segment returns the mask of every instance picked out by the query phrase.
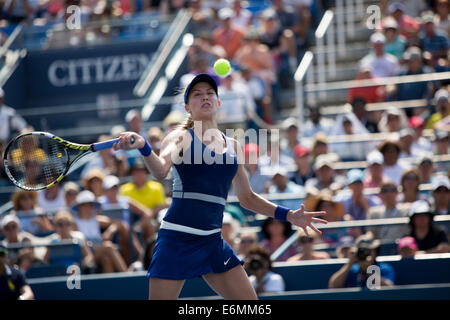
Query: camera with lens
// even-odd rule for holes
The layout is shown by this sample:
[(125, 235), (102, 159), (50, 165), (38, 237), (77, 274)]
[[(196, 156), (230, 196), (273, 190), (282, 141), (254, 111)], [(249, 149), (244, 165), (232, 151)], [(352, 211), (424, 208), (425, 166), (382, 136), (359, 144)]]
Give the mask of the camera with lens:
[(249, 263), (249, 267), (250, 271), (257, 271), (263, 268), (264, 266), (263, 260), (259, 258), (255, 257), (256, 258), (252, 258)]
[(356, 255), (358, 261), (365, 261), (370, 254), (371, 254), (371, 249), (362, 247), (358, 248)]

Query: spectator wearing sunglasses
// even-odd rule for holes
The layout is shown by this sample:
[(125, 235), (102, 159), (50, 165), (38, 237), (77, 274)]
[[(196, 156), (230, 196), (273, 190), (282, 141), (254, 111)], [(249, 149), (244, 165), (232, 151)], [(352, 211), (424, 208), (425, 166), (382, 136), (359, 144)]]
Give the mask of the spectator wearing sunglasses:
[(302, 228), (297, 230), (298, 237), (299, 253), (295, 255), (288, 259), (288, 262), (304, 260), (314, 260), (329, 259), (330, 257), (327, 252), (316, 251), (314, 248), (315, 244), (320, 241), (319, 238), (320, 237), (317, 233), (311, 232), (307, 235)]
[(448, 177), (444, 175), (439, 175), (433, 178), (432, 185), (432, 189), (433, 203), (432, 210), (434, 214), (439, 215), (446, 215), (450, 214), (449, 208), (450, 200), (450, 191), (449, 193), (450, 186), (450, 182)]
[(239, 258), (244, 259), (248, 253), (250, 249), (258, 244), (258, 237), (256, 233), (251, 231), (246, 231), (242, 233), (241, 233), (237, 242), (238, 242), (238, 247), (237, 251)]
[[(407, 217), (410, 204), (408, 203), (397, 203), (398, 187), (394, 182), (387, 180), (382, 182), (380, 189), (380, 194), (383, 204), (382, 206), (373, 207), (369, 209), (368, 215), (368, 219), (377, 219), (392, 218)], [(369, 229), (374, 235), (375, 239), (389, 240), (394, 241), (408, 232), (408, 227), (404, 225), (396, 225), (394, 226), (380, 226), (370, 227)]]
[(411, 203), (421, 199), (426, 200), (427, 196), (424, 194), (420, 194), (419, 190), (420, 178), (420, 172), (416, 169), (410, 169), (405, 171), (402, 175), (401, 180), (401, 194), (397, 197), (398, 202), (407, 203)]

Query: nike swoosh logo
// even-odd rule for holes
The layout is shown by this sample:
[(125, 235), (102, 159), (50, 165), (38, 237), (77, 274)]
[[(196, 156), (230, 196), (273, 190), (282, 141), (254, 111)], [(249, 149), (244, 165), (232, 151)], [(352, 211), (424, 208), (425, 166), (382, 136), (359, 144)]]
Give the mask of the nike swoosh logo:
[(224, 264), (225, 265), (227, 265), (229, 261), (231, 258), (232, 257), (228, 258), (229, 259), (225, 261)]

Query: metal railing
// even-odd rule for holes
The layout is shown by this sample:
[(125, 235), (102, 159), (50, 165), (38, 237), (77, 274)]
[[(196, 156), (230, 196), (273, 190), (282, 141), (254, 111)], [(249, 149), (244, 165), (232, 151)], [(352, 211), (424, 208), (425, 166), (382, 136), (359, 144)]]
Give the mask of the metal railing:
[[(187, 33), (187, 29), (191, 19), (191, 14), (185, 10), (181, 10), (175, 18), (170, 28), (147, 67), (141, 76), (133, 91), (136, 96), (143, 97), (150, 91), (148, 99), (142, 110), (142, 116), (144, 120), (148, 120), (156, 105), (163, 95), (168, 85), (168, 83), (174, 76), (179, 66), (186, 56), (188, 49), (193, 43), (193, 36)], [(181, 41), (181, 46), (178, 48), (176, 47)]]
[(4, 85), (9, 77), (17, 67), (19, 62), (21, 58), (25, 57), (26, 53), (26, 50), (22, 49), (22, 43), (23, 25), (19, 24), (14, 30), (5, 42), (0, 48), (0, 88)]

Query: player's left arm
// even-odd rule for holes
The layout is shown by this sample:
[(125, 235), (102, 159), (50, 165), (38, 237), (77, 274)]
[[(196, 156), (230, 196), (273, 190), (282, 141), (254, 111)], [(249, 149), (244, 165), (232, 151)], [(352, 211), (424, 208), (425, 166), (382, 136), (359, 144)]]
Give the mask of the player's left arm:
[[(248, 210), (265, 215), (270, 217), (274, 217), (275, 211), (277, 209), (277, 205), (263, 198), (252, 190), (246, 173), (244, 167), (244, 158), (242, 148), (239, 142), (233, 139), (239, 165), (237, 172), (233, 180), (233, 186), (240, 203), (240, 205)], [(306, 212), (303, 203), (298, 210), (289, 210), (286, 220), (293, 224), (302, 228), (308, 235), (307, 227), (309, 227), (320, 234), (322, 233), (311, 222), (322, 223), (327, 223), (327, 221), (316, 217), (317, 216), (322, 216), (327, 213), (323, 211), (317, 212)]]

